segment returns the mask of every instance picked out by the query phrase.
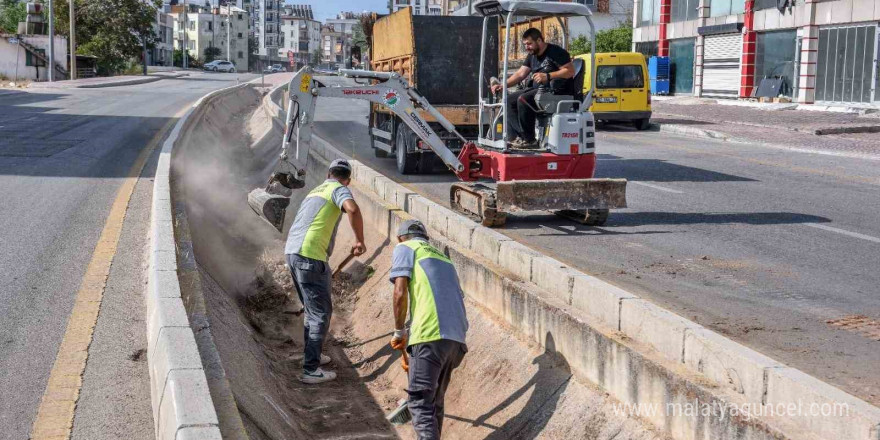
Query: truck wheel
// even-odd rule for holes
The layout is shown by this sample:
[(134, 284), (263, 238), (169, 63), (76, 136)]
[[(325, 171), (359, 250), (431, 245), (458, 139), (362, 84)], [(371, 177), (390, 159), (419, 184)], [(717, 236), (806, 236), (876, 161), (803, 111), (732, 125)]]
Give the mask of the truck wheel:
[(412, 133), (410, 129), (404, 125), (397, 130), (395, 141), (396, 162), (398, 171), (403, 175), (407, 175), (416, 173), (418, 166), (418, 159), (417, 154), (409, 153), (407, 151), (407, 140), (412, 137)]
[(650, 122), (649, 118), (646, 118), (642, 119), (638, 119), (633, 121), (634, 125), (637, 130), (646, 130), (651, 127), (650, 126)]

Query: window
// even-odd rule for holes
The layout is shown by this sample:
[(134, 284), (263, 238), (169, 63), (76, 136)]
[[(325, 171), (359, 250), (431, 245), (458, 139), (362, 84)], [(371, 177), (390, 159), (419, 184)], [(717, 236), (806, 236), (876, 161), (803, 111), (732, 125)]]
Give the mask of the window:
[(673, 84), (673, 93), (680, 94), (689, 94), (693, 92), (694, 62), (694, 53), (695, 39), (689, 39), (669, 40), (669, 54)]
[(602, 89), (633, 88), (644, 88), (644, 78), (641, 66), (633, 65), (603, 66), (601, 64), (597, 69), (597, 88)]
[(639, 26), (649, 26), (659, 23), (660, 15), (660, 0), (644, 0), (639, 3)]
[(762, 78), (783, 78), (784, 82), (781, 92), (786, 96), (792, 97), (794, 82), (794, 64), (796, 52), (797, 30), (787, 30), (783, 31), (758, 33), (756, 43), (756, 55), (755, 84), (760, 85)]
[(238, 34), (238, 38), (243, 38), (243, 35), (240, 31)]
[(237, 17), (238, 20), (243, 20), (243, 16), (242, 14), (238, 14)]
[(670, 18), (671, 22), (677, 22), (681, 21), (694, 20), (698, 18), (697, 14), (697, 10), (699, 2), (698, 0), (671, 0), (671, 16)]
[[(44, 67), (45, 65), (41, 59), (36, 57), (29, 51), (25, 51), (26, 55), (26, 66)], [(35, 49), (36, 52), (45, 57), (45, 49)]]
[[(207, 22), (207, 27), (208, 31), (213, 31), (213, 23), (210, 21)], [(222, 22), (221, 25), (222, 27)]]
[(714, 17), (744, 13), (745, 0), (710, 0), (710, 16)]
[(649, 41), (647, 42), (637, 42), (635, 46), (635, 51), (641, 53), (647, 57), (656, 56), (658, 53), (658, 41)]
[(823, 28), (819, 30), (819, 40), (816, 85), (816, 101), (855, 102), (872, 103), (871, 88), (872, 82), (876, 83), (873, 100), (880, 98), (880, 75), (874, 78), (874, 58), (877, 53), (877, 26), (873, 25)]
[(238, 51), (237, 55), (239, 59), (243, 59), (243, 53), (242, 51)]

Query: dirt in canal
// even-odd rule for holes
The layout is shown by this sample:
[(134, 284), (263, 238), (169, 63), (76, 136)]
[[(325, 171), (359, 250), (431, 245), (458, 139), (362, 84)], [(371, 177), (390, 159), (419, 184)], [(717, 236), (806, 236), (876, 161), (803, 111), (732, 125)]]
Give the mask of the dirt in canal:
[[(277, 127), (261, 121), (269, 136), (253, 139), (260, 130), (248, 129), (261, 96), (252, 89), (245, 89), (211, 104), (198, 126), (186, 134), (173, 159), (175, 181), (185, 206), (194, 257), (191, 270), (196, 272), (210, 326), (196, 331), (209, 330), (222, 363), (223, 378), (227, 382), (247, 434), (252, 440), (321, 439), (416, 438), (410, 424), (394, 428), (384, 417), (405, 396), (406, 376), (400, 365), (400, 353), (390, 349), (392, 289), (388, 277), (393, 245), (386, 237), (367, 233), (368, 253), (355, 259), (333, 284), (334, 310), (329, 339), (323, 351), (334, 360), (329, 367), (339, 373), (336, 382), (307, 386), (296, 379), (301, 373), (303, 344), (301, 307), (283, 258), (284, 238), (252, 213), (245, 202), (247, 192), (264, 181), (282, 137)], [(444, 438), (457, 439), (571, 439), (665, 439), (642, 422), (613, 412), (612, 402), (604, 392), (572, 376), (565, 359), (555, 353), (553, 340), (548, 335), (542, 347), (518, 337), (490, 312), (468, 301), (468, 354), (454, 374), (447, 394)], [(344, 219), (330, 265), (335, 269), (354, 240)], [(317, 186), (322, 176), (311, 174), (308, 186)], [(221, 429), (236, 429), (225, 421), (221, 412)], [(292, 217), (300, 200), (294, 199), (288, 215)]]

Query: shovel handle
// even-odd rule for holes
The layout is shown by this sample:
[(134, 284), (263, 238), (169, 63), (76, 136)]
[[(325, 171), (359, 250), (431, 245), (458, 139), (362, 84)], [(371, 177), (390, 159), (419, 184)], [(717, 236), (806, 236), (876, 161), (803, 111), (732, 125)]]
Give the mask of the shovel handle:
[(353, 251), (349, 253), (349, 254), (337, 268), (333, 273), (332, 276), (336, 276), (355, 256)]
[(402, 354), (402, 358), (401, 358), (403, 370), (408, 373), (409, 369), (409, 363), (408, 356), (406, 352), (405, 348), (400, 350)]

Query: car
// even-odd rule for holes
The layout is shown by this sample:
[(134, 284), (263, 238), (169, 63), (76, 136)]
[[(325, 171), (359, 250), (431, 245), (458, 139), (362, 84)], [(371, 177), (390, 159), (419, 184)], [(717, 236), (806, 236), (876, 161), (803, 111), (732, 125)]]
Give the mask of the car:
[[(597, 66), (596, 71), (596, 88), (590, 110), (594, 116), (595, 120), (609, 122), (630, 122), (639, 130), (646, 130), (650, 128), (651, 108), (651, 94), (647, 66), (644, 55), (633, 52), (617, 52), (615, 53), (597, 53), (595, 57)], [(584, 68), (589, 72), (591, 60), (590, 54), (576, 56), (584, 61)], [(586, 75), (583, 87), (585, 93), (590, 89), (590, 75)]]
[(203, 70), (208, 71), (213, 71), (216, 69), (217, 65), (221, 60), (215, 60), (205, 64), (203, 67)]
[(228, 61), (219, 61), (214, 69), (214, 71), (233, 73), (235, 73), (236, 72), (235, 65), (232, 63)]

